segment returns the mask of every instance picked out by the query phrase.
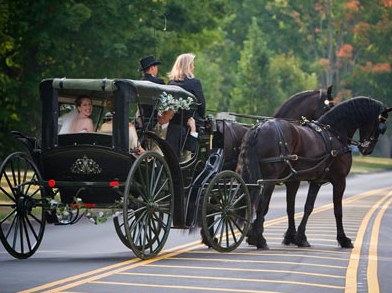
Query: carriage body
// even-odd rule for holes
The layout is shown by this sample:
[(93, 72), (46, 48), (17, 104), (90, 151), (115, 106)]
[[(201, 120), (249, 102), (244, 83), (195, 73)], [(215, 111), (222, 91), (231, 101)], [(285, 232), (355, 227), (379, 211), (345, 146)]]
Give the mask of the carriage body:
[[(147, 81), (117, 80), (50, 79), (42, 82), (40, 88), (42, 103), (42, 146), (37, 164), (41, 167), (44, 184), (51, 180), (56, 183), (56, 187), (62, 188), (61, 201), (68, 204), (73, 201), (76, 194), (85, 203), (103, 204), (116, 202), (122, 192), (109, 186), (117, 181), (121, 187), (125, 184), (129, 172), (137, 157), (134, 151), (130, 151), (128, 122), (136, 120), (130, 114), (136, 111), (138, 107), (150, 106), (155, 107), (160, 94), (165, 91), (176, 97), (185, 97), (189, 96), (196, 100), (193, 95), (178, 87), (157, 85)], [(104, 115), (105, 100), (112, 96), (114, 109), (113, 122), (113, 130), (111, 134), (95, 132), (87, 133), (58, 134), (61, 108), (69, 103), (73, 103), (76, 97), (82, 95), (87, 95), (92, 99), (94, 108), (93, 117), (96, 132)], [(142, 142), (149, 127), (145, 123), (138, 126), (139, 138)], [(171, 162), (176, 162), (176, 158), (171, 152), (165, 141), (159, 140), (161, 148), (167, 150)], [(181, 172), (175, 178), (175, 185), (184, 186)], [(203, 148), (204, 153), (200, 153), (201, 158), (208, 154), (209, 148)], [(200, 144), (206, 141), (205, 135), (200, 137)], [(143, 121), (148, 121), (152, 117), (144, 117)], [(173, 172), (178, 172), (173, 167)], [(176, 166), (180, 164), (172, 164)]]
[[(116, 231), (121, 241), (139, 257), (145, 259), (156, 256), (163, 247), (171, 228), (189, 228), (197, 224), (195, 218), (203, 212), (205, 218), (210, 197), (203, 201), (204, 192), (215, 193), (209, 183), (213, 181), (213, 186), (221, 186), (221, 181), (231, 182), (229, 189), (236, 193), (240, 189), (232, 187), (241, 179), (233, 172), (213, 180), (215, 175), (221, 170), (223, 159), (218, 150), (223, 146), (214, 142), (214, 135), (210, 120), (198, 125), (199, 136), (197, 150), (184, 161), (178, 159), (168, 143), (153, 133), (150, 128), (155, 123), (154, 111), (147, 117), (143, 115), (145, 108), (155, 109), (160, 96), (164, 91), (176, 98), (193, 98), (195, 102), (189, 112), (197, 110), (197, 99), (190, 93), (179, 87), (125, 79), (54, 79), (44, 79), (39, 86), (42, 105), (42, 135), (40, 141), (14, 131), (14, 136), (23, 142), (29, 150), (29, 154), (13, 153), (1, 164), (1, 196), (9, 197), (13, 203), (0, 205), (0, 209), (10, 208), (10, 212), (2, 222), (0, 232), (0, 239), (9, 253), (18, 258), (28, 258), (37, 250), (42, 238), (46, 222), (65, 225), (76, 223), (81, 216), (78, 211), (104, 210), (117, 211), (113, 218)], [(61, 118), (65, 109), (69, 109), (77, 97), (82, 95), (90, 96), (93, 106), (93, 112), (90, 118), (94, 121), (95, 132), (59, 134)], [(244, 236), (235, 239), (234, 244), (217, 244), (214, 240), (215, 234), (208, 221), (203, 221), (199, 219), (204, 228), (205, 242), (219, 250), (228, 251), (238, 246)], [(105, 101), (110, 96), (113, 102), (112, 130), (110, 134), (97, 132), (105, 113)], [(131, 120), (136, 126), (139, 142), (146, 151), (140, 155), (130, 148), (128, 125)], [(21, 222), (26, 228), (26, 238), (16, 231)], [(249, 203), (246, 187), (243, 182), (240, 190), (245, 196), (245, 206)], [(176, 120), (186, 125), (187, 114), (183, 112)], [(142, 117), (130, 117), (135, 112), (141, 113)], [(244, 210), (248, 218), (249, 208)], [(13, 233), (18, 240), (12, 241)], [(95, 216), (94, 221), (100, 222)]]

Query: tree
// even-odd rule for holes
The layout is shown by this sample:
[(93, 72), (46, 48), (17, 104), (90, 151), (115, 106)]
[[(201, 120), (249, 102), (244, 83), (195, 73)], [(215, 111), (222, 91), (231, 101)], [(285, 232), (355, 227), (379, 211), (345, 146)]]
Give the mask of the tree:
[(238, 66), (238, 73), (235, 87), (233, 88), (230, 108), (240, 113), (245, 113), (257, 115), (271, 115), (275, 107), (274, 100), (274, 80), (270, 79), (269, 73), (270, 61), (270, 53), (267, 47), (265, 35), (259, 27), (256, 18), (253, 18), (246, 40), (244, 42), (244, 47), (241, 53), (241, 57)]

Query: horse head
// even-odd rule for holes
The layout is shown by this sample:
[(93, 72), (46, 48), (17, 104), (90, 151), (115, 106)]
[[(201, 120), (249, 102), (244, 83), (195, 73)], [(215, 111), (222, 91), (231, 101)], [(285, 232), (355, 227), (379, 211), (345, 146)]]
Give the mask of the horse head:
[(327, 88), (326, 95), (322, 95), (321, 98), (325, 97), (324, 98), (324, 102), (323, 100), (324, 105), (324, 109), (327, 111), (331, 109), (334, 105), (334, 99), (332, 95), (332, 85), (331, 85)]
[(377, 118), (373, 123), (369, 123), (365, 125), (359, 129), (360, 140), (358, 144), (358, 149), (362, 155), (370, 155), (373, 151), (380, 135), (383, 135), (386, 131), (387, 127), (386, 122), (388, 118), (388, 114), (392, 109), (392, 108), (387, 108), (383, 107)]
[(334, 107), (334, 99), (332, 95), (332, 85), (331, 85), (326, 89), (328, 90), (320, 89), (319, 92), (319, 99), (317, 108), (315, 108), (314, 113), (314, 117), (305, 117), (311, 120), (314, 120), (318, 118), (322, 115), (327, 112), (332, 108)]

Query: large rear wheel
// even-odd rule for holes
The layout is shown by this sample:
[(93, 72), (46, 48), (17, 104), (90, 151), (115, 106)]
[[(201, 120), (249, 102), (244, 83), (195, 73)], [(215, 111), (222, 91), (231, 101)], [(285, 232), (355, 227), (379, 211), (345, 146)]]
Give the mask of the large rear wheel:
[(154, 258), (162, 249), (167, 239), (172, 223), (173, 216), (174, 196), (173, 182), (169, 167), (164, 158), (159, 154), (155, 152), (145, 152), (135, 161), (128, 175), (124, 191), (123, 216), (122, 220), (126, 236), (122, 240), (128, 241), (128, 245), (139, 258), (144, 259)]
[(18, 152), (10, 155), (2, 162), (0, 170), (0, 239), (6, 250), (15, 258), (24, 259), (33, 255), (38, 248), (42, 240), (46, 221), (46, 214), (44, 210), (45, 198), (45, 193), (43, 187), (38, 185), (41, 176), (37, 167), (33, 161), (27, 154)]
[(250, 225), (251, 217), (251, 202), (248, 189), (243, 180), (238, 174), (232, 171), (226, 170), (217, 174), (209, 183), (203, 199), (202, 210), (202, 233), (203, 241), (209, 246), (220, 252), (228, 252), (233, 250), (239, 246), (245, 237)]

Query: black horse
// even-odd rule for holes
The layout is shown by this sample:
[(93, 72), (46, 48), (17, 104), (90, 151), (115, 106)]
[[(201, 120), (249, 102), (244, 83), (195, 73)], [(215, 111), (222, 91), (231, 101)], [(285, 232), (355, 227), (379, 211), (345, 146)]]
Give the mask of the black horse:
[[(300, 124), (281, 119), (270, 119), (253, 127), (245, 136), (241, 149), (237, 170), (248, 184), (258, 184), (263, 185), (261, 192), (251, 189), (252, 203), (256, 209), (256, 218), (248, 235), (248, 243), (262, 249), (269, 249), (263, 236), (264, 218), (267, 213), (272, 193), (276, 184), (282, 182), (287, 185), (287, 208), (288, 214), (292, 213), (292, 220), (289, 214), (289, 226), (284, 240), (285, 244), (293, 243), (306, 247), (310, 246), (305, 235), (307, 221), (313, 209), (315, 200), (322, 184), (329, 182), (333, 185), (333, 195), (334, 211), (337, 229), (337, 239), (341, 247), (348, 248), (353, 248), (351, 241), (345, 234), (342, 221), (342, 199), (346, 183), (346, 177), (351, 169), (352, 159), (350, 144), (357, 144), (359, 151), (364, 155), (371, 154), (378, 140), (378, 137), (386, 131), (386, 121), (388, 117), (388, 113), (392, 108), (387, 108), (380, 102), (367, 97), (356, 97), (339, 104), (323, 115), (316, 121), (312, 122), (305, 120)], [(304, 215), (296, 233), (295, 229), (293, 208), (300, 181), (309, 181), (310, 185), (305, 206)], [(353, 135), (359, 130), (359, 142), (353, 141)]]
[[(284, 103), (277, 110), (274, 115), (275, 118), (283, 118), (297, 121), (301, 119), (301, 117), (305, 117), (309, 120), (315, 120), (334, 106), (334, 101), (332, 95), (332, 85), (325, 89), (309, 90), (300, 92), (293, 95)], [(218, 120), (217, 125), (219, 132), (223, 135), (219, 138), (215, 138), (216, 145), (224, 145), (224, 157), (225, 161), (223, 169), (234, 171), (237, 165), (239, 153), (243, 138), (250, 127), (240, 123), (223, 120)], [(251, 116), (234, 114), (234, 115), (251, 118), (261, 118), (261, 120), (269, 119), (270, 117)]]

